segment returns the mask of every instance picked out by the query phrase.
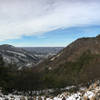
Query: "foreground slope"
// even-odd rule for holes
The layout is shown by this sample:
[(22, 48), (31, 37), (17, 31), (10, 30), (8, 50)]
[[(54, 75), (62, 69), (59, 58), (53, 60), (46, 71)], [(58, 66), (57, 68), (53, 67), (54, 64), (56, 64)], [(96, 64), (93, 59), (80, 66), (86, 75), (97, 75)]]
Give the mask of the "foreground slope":
[[(1, 92), (0, 95), (0, 100), (100, 100), (100, 82), (99, 80), (94, 82), (92, 82), (87, 88), (86, 86), (78, 87), (79, 88), (75, 87), (76, 86), (72, 87), (74, 86), (70, 87), (66, 87), (66, 89), (60, 93), (55, 95), (54, 94), (53, 92), (54, 90), (51, 91), (51, 94), (47, 94), (41, 93), (42, 91), (34, 91), (32, 95), (31, 96), (29, 95), (25, 95), (25, 94), (21, 92), (22, 93), (17, 93), (5, 95)], [(76, 88), (78, 89), (76, 91), (72, 91), (70, 90), (75, 90), (75, 88)], [(44, 90), (45, 92), (48, 90)], [(34, 93), (36, 92), (36, 94)]]

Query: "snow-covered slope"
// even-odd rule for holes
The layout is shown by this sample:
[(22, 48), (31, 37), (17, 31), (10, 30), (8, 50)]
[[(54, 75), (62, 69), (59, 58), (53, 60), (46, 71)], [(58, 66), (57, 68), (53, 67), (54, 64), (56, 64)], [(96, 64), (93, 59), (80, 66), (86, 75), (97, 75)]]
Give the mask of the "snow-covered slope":
[(2, 56), (5, 63), (6, 64), (16, 64), (18, 68), (19, 67), (20, 68), (25, 66), (29, 67), (33, 66), (33, 65), (38, 63), (39, 62), (39, 58), (35, 56), (35, 55), (30, 53), (30, 52), (23, 50), (25, 49), (18, 48), (10, 45), (4, 44), (6, 45), (0, 45), (0, 55)]

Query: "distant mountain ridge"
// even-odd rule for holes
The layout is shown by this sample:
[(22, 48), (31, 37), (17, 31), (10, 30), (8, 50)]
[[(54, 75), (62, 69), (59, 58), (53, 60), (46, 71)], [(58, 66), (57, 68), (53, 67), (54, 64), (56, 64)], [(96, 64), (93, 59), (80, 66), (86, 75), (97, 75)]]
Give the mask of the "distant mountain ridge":
[(45, 59), (44, 58), (46, 59), (47, 58), (55, 55), (65, 47), (22, 47), (23, 49), (30, 52), (34, 54), (41, 59)]

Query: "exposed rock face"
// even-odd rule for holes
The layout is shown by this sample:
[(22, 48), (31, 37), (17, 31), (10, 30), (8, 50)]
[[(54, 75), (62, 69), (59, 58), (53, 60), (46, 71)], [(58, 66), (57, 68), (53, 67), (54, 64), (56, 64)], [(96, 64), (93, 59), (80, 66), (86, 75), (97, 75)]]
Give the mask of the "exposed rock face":
[(39, 58), (29, 52), (28, 52), (23, 49), (19, 48), (9, 45), (5, 44), (6, 45), (0, 45), (0, 54), (3, 58), (4, 61), (6, 65), (11, 64), (16, 64), (18, 68), (26, 67), (30, 67), (38, 63), (39, 62)]

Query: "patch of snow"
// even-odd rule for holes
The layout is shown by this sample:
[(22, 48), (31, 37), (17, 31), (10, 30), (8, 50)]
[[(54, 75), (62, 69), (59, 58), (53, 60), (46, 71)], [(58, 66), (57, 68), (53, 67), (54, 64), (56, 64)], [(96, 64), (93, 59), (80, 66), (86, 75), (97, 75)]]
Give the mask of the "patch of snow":
[(59, 57), (62, 53), (62, 52), (50, 59), (50, 61), (52, 61)]
[(56, 59), (56, 57), (54, 57), (49, 60), (52, 61)]
[(11, 51), (7, 50), (8, 53), (10, 53), (21, 56), (25, 57), (27, 56), (22, 53)]
[(89, 99), (93, 97), (94, 96), (96, 95), (91, 91), (87, 91), (84, 96), (87, 96)]

